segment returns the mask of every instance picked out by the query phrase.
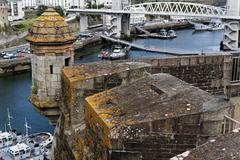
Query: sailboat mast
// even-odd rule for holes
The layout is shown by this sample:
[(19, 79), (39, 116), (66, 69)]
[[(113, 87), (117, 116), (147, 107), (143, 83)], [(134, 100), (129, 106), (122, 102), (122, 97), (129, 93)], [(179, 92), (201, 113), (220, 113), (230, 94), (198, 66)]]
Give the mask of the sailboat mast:
[(28, 125), (26, 118), (25, 119), (25, 125), (26, 135), (27, 141), (28, 139), (29, 132), (28, 129), (32, 128), (29, 126)]
[(8, 126), (10, 130), (11, 131), (12, 131), (11, 120), (13, 118), (10, 114), (9, 109), (8, 110)]

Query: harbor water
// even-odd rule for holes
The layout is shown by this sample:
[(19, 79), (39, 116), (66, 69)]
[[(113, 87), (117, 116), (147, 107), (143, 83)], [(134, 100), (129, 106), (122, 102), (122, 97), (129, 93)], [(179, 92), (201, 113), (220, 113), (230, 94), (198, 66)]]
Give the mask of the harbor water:
[[(7, 109), (9, 109), (13, 117), (12, 122), (12, 127), (24, 133), (24, 122), (26, 118), (31, 127), (30, 133), (33, 133), (43, 131), (53, 132), (54, 128), (51, 126), (46, 118), (40, 115), (34, 109), (28, 100), (29, 95), (31, 90), (31, 73), (13, 76), (8, 77), (0, 78), (0, 130), (4, 130), (5, 126), (7, 123)], [(190, 29), (185, 30), (180, 30), (176, 31), (177, 37), (178, 38), (170, 40), (150, 39), (137, 39), (133, 40), (133, 43), (144, 45), (145, 47), (156, 48), (160, 49), (164, 51), (164, 49), (169, 51), (185, 53), (198, 53), (213, 54), (219, 51), (219, 46), (220, 42), (223, 38), (223, 31), (205, 32), (195, 32)], [(95, 50), (84, 50), (77, 53), (75, 63), (85, 63), (89, 62), (100, 61), (97, 56), (102, 49), (106, 50), (111, 48), (108, 45), (107, 47), (94, 49)], [(153, 53), (142, 51), (137, 51), (131, 50), (128, 57), (129, 59), (148, 58), (159, 58), (168, 57), (169, 55), (157, 53)], [(85, 56), (81, 56), (84, 52), (92, 53)]]

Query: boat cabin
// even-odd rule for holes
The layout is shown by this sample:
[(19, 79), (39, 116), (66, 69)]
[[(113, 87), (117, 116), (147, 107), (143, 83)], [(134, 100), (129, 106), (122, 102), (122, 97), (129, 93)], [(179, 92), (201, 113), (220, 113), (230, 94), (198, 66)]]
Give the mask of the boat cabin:
[(8, 148), (8, 155), (14, 160), (19, 160), (24, 159), (30, 157), (31, 153), (31, 149), (28, 145), (24, 143), (19, 143), (21, 144), (18, 144), (14, 146)]
[(7, 132), (0, 132), (0, 149), (4, 148), (13, 144), (13, 135)]

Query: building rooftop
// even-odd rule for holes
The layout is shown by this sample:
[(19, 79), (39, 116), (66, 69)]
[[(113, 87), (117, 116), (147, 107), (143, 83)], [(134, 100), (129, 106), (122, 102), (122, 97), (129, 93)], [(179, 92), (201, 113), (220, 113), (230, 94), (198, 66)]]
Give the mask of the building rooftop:
[(240, 152), (239, 154), (240, 147), (240, 136), (239, 129), (235, 130), (235, 133), (228, 134), (223, 136), (221, 136), (215, 139), (212, 139), (207, 143), (196, 148), (191, 151), (188, 151), (184, 153), (186, 154), (182, 154), (170, 159), (171, 160), (180, 160), (178, 159), (187, 160), (234, 160), (239, 160), (240, 158)]
[(128, 70), (133, 70), (138, 68), (149, 67), (150, 67), (150, 65), (145, 63), (139, 62), (126, 62), (122, 63), (114, 62), (102, 62), (101, 64), (97, 63), (93, 63), (78, 65), (71, 67), (65, 67), (63, 70), (63, 74), (66, 76), (70, 83), (72, 83), (97, 77), (105, 75), (110, 75), (115, 73), (119, 73)]
[(146, 78), (143, 78), (129, 85), (121, 86), (86, 98), (87, 105), (91, 107), (96, 113), (104, 122), (110, 128), (133, 125), (141, 123), (181, 116), (205, 112), (218, 110), (229, 106), (223, 99), (217, 98), (208, 93), (193, 86), (179, 79), (168, 74), (164, 74), (160, 74), (152, 75)]
[(34, 44), (39, 45), (43, 44), (46, 45), (46, 43), (51, 45), (54, 44), (59, 45), (68, 43), (72, 43), (76, 40), (75, 39), (70, 30), (67, 23), (65, 22), (64, 18), (59, 15), (53, 8), (49, 8), (40, 16), (39, 16), (33, 24), (29, 31), (29, 33), (26, 39), (28, 41), (31, 43), (36, 43)]

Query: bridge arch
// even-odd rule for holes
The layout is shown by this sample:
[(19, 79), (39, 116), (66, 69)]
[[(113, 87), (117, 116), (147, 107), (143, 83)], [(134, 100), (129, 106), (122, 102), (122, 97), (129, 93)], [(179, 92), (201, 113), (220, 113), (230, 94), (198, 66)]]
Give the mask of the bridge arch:
[(226, 17), (225, 16), (227, 11), (223, 8), (207, 5), (195, 3), (177, 2), (148, 2), (150, 3), (145, 3), (132, 5), (124, 7), (124, 11), (132, 13), (141, 14), (162, 15), (177, 15), (181, 16), (198, 17), (220, 18)]

